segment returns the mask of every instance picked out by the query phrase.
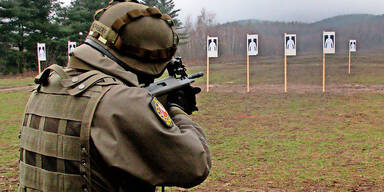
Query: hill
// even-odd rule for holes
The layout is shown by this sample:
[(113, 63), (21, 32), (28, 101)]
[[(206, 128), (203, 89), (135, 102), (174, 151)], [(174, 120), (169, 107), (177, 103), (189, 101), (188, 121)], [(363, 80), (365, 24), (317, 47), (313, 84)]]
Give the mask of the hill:
[(265, 21), (254, 19), (231, 22), (212, 26), (205, 30), (205, 34), (202, 34), (201, 29), (196, 28), (190, 32), (190, 42), (187, 49), (181, 47), (181, 52), (185, 57), (204, 58), (205, 52), (200, 53), (201, 47), (205, 47), (205, 41), (199, 42), (204, 39), (196, 39), (196, 36), (204, 36), (207, 34), (219, 37), (220, 45), (220, 55), (226, 57), (245, 56), (246, 44), (245, 37), (247, 33), (255, 33), (259, 34), (260, 54), (265, 56), (280, 55), (283, 53), (283, 33), (296, 33), (298, 40), (298, 54), (306, 54), (321, 53), (322, 49), (322, 30), (336, 31), (336, 49), (337, 53), (346, 53), (349, 39), (357, 39), (359, 52), (378, 52), (384, 49), (384, 15), (355, 14), (353, 15), (343, 15), (325, 19), (314, 23), (290, 22), (277, 22)]

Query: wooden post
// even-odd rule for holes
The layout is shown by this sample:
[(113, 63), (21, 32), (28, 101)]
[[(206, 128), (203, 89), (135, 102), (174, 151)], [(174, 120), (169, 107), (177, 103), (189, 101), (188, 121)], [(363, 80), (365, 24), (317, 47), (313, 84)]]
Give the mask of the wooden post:
[(41, 72), (41, 62), (38, 58), (38, 74), (42, 73)]
[(325, 83), (326, 83), (326, 79), (325, 79), (326, 77), (325, 72), (326, 74), (326, 69), (325, 64), (326, 66), (325, 57), (326, 59), (325, 54), (324, 52), (323, 55), (323, 93), (326, 92)]
[[(209, 70), (210, 66), (208, 65), (210, 65), (209, 61), (208, 48), (207, 46), (207, 73), (206, 88), (208, 93), (209, 91)], [(209, 36), (207, 36), (207, 41), (209, 38)]]
[(69, 46), (69, 42), (71, 41), (67, 41), (67, 66), (69, 63), (69, 48), (68, 50)]
[(38, 43), (36, 43), (36, 48), (37, 50), (36, 55), (38, 62), (38, 74), (40, 74), (41, 70), (41, 66), (39, 58), (39, 56)]
[(351, 51), (349, 51), (349, 63), (348, 70), (348, 74), (351, 74)]
[(249, 59), (248, 50), (247, 53), (247, 91), (249, 94), (250, 90), (250, 68)]
[(210, 79), (209, 75), (210, 73), (209, 71), (210, 67), (209, 58), (207, 55), (207, 81), (206, 79), (207, 83), (207, 86), (206, 84), (207, 88), (207, 92), (209, 92), (209, 79)]
[(287, 93), (287, 57), (285, 54), (284, 59), (284, 92)]

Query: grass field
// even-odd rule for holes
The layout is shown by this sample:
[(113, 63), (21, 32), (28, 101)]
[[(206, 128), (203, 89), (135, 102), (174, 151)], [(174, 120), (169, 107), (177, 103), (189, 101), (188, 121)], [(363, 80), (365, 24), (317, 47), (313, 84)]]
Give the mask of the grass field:
[(4, 88), (2, 89), (13, 87), (18, 87), (22, 86), (31, 85), (33, 84), (33, 79), (32, 77), (28, 77), (26, 78), (9, 79), (0, 79), (0, 89)]
[(18, 136), (20, 128), (21, 117), (23, 116), (24, 108), (28, 98), (29, 93), (24, 91), (25, 92), (10, 92), (6, 93), (0, 92), (0, 155), (0, 191), (7, 191), (5, 190), (13, 191), (17, 189), (15, 183), (17, 180), (18, 151), (19, 141)]
[[(321, 58), (293, 58), (289, 60), (289, 86), (298, 88), (287, 94), (282, 93), (283, 76), (282, 59), (278, 58), (266, 59), (252, 59), (251, 83), (253, 87), (252, 93), (246, 94), (244, 88), (246, 71), (243, 64), (211, 64), (213, 89), (210, 93), (202, 92), (198, 97), (200, 111), (191, 117), (205, 128), (210, 143), (213, 165), (209, 178), (201, 185), (190, 191), (342, 191), (384, 191), (384, 130), (384, 98), (381, 87), (384, 82), (384, 63), (376, 57), (356, 57), (352, 75), (346, 75), (346, 63), (341, 62), (346, 58), (330, 57), (327, 61), (327, 83), (334, 89), (323, 95), (317, 86), (321, 86)], [(15, 191), (17, 184), (18, 132), (22, 115), (29, 93), (25, 91), (0, 91), (0, 165), (0, 191)], [(31, 80), (9, 79), (1, 82), (9, 82), (13, 85), (20, 86), (28, 84)], [(344, 89), (335, 92), (342, 85), (357, 85), (348, 87), (360, 91), (348, 92)], [(317, 87), (314, 91), (302, 92), (298, 91), (302, 86)], [(190, 72), (205, 71), (205, 67), (192, 67)], [(263, 91), (268, 85), (277, 85), (277, 90)], [(205, 82), (202, 78), (196, 83), (204, 88)], [(375, 89), (360, 89), (362, 87), (374, 87)], [(176, 191), (180, 189), (173, 188), (166, 190)]]
[[(348, 58), (341, 56), (327, 56), (326, 61), (326, 80), (327, 84), (337, 85), (344, 84), (356, 84), (371, 85), (384, 84), (384, 56), (352, 56), (351, 69), (352, 74), (348, 75)], [(322, 57), (314, 56), (302, 56), (298, 57), (288, 57), (288, 86), (292, 84), (297, 85), (315, 85), (322, 86), (322, 75), (323, 71), (322, 64)], [(275, 84), (284, 85), (284, 62), (283, 58), (273, 57), (274, 58), (264, 57), (252, 57), (250, 60), (250, 85), (256, 85)], [(227, 64), (217, 64), (212, 58), (210, 69), (210, 84), (246, 84), (246, 62), (244, 61)], [(191, 72), (206, 71), (206, 66), (192, 67)], [(196, 82), (201, 83), (205, 83), (205, 78), (201, 78)]]
[(364, 190), (377, 191), (384, 190), (383, 174), (384, 162), (384, 135), (383, 131), (384, 99), (382, 95), (364, 94), (351, 96), (307, 94), (278, 95), (215, 93), (203, 93), (200, 98), (202, 112), (192, 117), (201, 123), (207, 130), (211, 145), (213, 158), (213, 166), (212, 173), (208, 181), (201, 186), (201, 191), (210, 191), (217, 189), (231, 191), (246, 191), (279, 189), (289, 191), (343, 191)]

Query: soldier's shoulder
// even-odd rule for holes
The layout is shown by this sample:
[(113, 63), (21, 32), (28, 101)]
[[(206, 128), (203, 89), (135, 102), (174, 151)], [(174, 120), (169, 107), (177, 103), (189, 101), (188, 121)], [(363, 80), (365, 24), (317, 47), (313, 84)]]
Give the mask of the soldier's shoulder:
[(124, 85), (118, 84), (120, 85), (113, 85), (110, 89), (103, 97), (102, 102), (108, 103), (110, 105), (122, 105), (129, 104), (129, 106), (145, 104), (148, 104), (153, 97), (152, 96), (146, 89), (138, 87), (131, 87)]
[(119, 84), (111, 87), (106, 96), (106, 97), (119, 98), (132, 99), (136, 99), (150, 97), (152, 98), (152, 96), (147, 89), (139, 87), (132, 87), (121, 84)]

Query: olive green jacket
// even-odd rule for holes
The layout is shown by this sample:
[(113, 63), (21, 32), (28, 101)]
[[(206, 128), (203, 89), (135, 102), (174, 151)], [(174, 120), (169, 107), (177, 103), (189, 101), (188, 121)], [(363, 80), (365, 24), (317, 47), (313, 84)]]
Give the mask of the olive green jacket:
[(210, 154), (205, 136), (202, 128), (178, 108), (170, 108), (169, 114), (173, 122), (171, 126), (167, 126), (152, 106), (153, 98), (147, 90), (139, 87), (136, 75), (125, 70), (113, 61), (87, 45), (80, 45), (73, 53), (70, 60), (69, 67), (74, 69), (85, 70), (95, 69), (112, 76), (125, 83), (125, 85), (115, 85), (105, 94), (98, 105), (92, 122), (91, 131), (92, 145), (95, 149), (91, 154), (93, 161), (92, 169), (98, 169), (99, 175), (92, 175), (92, 181), (102, 189), (111, 191), (117, 188), (121, 191), (126, 191), (130, 188), (138, 189), (142, 186), (150, 188), (154, 186), (177, 186), (187, 188), (195, 186), (204, 181), (208, 175), (211, 165)]

